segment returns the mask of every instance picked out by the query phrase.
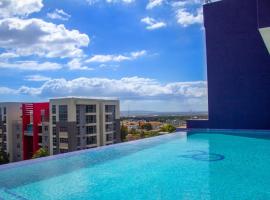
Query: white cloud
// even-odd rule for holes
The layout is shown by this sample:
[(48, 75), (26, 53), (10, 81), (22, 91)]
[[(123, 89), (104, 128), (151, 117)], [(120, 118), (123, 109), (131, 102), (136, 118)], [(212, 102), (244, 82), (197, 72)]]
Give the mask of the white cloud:
[(111, 98), (119, 98), (121, 101), (121, 108), (130, 108), (134, 110), (138, 110), (138, 108), (147, 110), (162, 111), (177, 111), (184, 110), (188, 111), (193, 110), (207, 110), (207, 85), (205, 81), (185, 82), (172, 82), (165, 84), (163, 84), (156, 80), (148, 78), (143, 78), (134, 76), (136, 77), (125, 77), (120, 79), (98, 78), (90, 78), (82, 77), (71, 80), (61, 79), (52, 79), (45, 82), (39, 87), (31, 87), (23, 86), (17, 89), (13, 89), (5, 87), (0, 87), (0, 94), (25, 95), (44, 99), (56, 97), (71, 96), (98, 97), (102, 98), (106, 97)]
[(49, 62), (45, 62), (41, 63), (36, 61), (18, 61), (14, 62), (0, 62), (0, 68), (5, 69), (12, 69), (25, 70), (38, 71), (42, 71), (57, 70), (62, 68), (60, 64), (56, 63)]
[(159, 29), (167, 26), (168, 25), (164, 22), (155, 20), (155, 19), (150, 17), (146, 17), (142, 19), (141, 18), (141, 22), (145, 23), (147, 25), (146, 28), (146, 29), (151, 30)]
[(107, 3), (126, 3), (127, 4), (135, 2), (135, 0), (106, 0)]
[(11, 52), (7, 52), (5, 53), (0, 54), (0, 60), (7, 60), (11, 58), (15, 58), (20, 56), (16, 54)]
[(53, 12), (49, 13), (47, 13), (47, 16), (51, 19), (56, 19), (65, 21), (70, 20), (68, 19), (72, 16), (68, 14), (61, 9), (55, 9)]
[(17, 92), (18, 91), (7, 87), (0, 87), (0, 93), (1, 95), (10, 94), (16, 94)]
[(51, 78), (46, 76), (38, 75), (28, 75), (30, 76), (26, 76), (25, 80), (30, 81), (38, 82), (42, 82), (46, 81), (51, 80)]
[(194, 24), (202, 24), (203, 22), (203, 16), (202, 1), (200, 0), (183, 0), (185, 1), (179, 0), (178, 1), (172, 2), (171, 5), (175, 13), (177, 23), (184, 27), (187, 27)]
[(148, 5), (147, 3), (146, 9), (153, 9), (155, 7), (160, 6), (166, 1), (162, 0), (149, 0)]
[(97, 3), (101, 3), (101, 2), (105, 1), (107, 3), (120, 3), (129, 4), (135, 2), (135, 0), (102, 0), (104, 1), (101, 0), (86, 0), (86, 1), (89, 5), (93, 5)]
[(188, 6), (193, 5), (191, 6), (198, 5), (202, 5), (202, 1), (200, 0), (180, 0), (176, 1), (173, 1), (171, 4), (172, 6), (177, 8), (182, 7), (182, 8)]
[(186, 27), (190, 25), (196, 24), (200, 24), (203, 23), (203, 12), (202, 8), (197, 9), (196, 12), (197, 13), (193, 13), (186, 10), (188, 9), (182, 8), (181, 8), (176, 11), (176, 15), (177, 21), (181, 26)]
[(95, 69), (84, 65), (81, 60), (82, 59), (78, 59), (76, 58), (72, 60), (67, 64), (70, 70), (93, 70)]
[(12, 17), (16, 16), (25, 17), (31, 14), (31, 13), (38, 12), (42, 9), (43, 5), (42, 0), (1, 0), (0, 3), (0, 18), (5, 18)]
[(62, 58), (67, 57), (78, 57), (83, 56), (83, 52), (82, 48), (87, 47), (90, 41), (89, 37), (85, 34), (81, 34), (78, 30), (70, 30), (66, 29), (64, 25), (55, 25), (55, 24), (46, 22), (40, 19), (27, 19), (9, 18), (7, 19), (0, 20), (0, 47), (8, 50), (18, 55), (23, 56), (36, 55), (44, 57), (58, 57)]
[[(125, 77), (121, 79), (95, 78), (90, 78), (82, 77), (75, 79), (71, 80), (61, 79), (52, 79), (45, 82), (42, 86), (37, 88), (23, 87), (24, 94), (35, 95), (47, 97), (58, 96), (76, 95), (81, 96), (90, 96), (94, 94), (98, 94), (100, 96), (115, 97), (119, 97), (125, 99), (131, 99), (146, 98), (159, 99), (176, 97), (179, 98), (204, 98), (206, 95), (206, 83), (202, 81), (192, 82), (174, 82), (166, 84), (161, 84), (156, 80), (147, 78), (135, 77)], [(19, 88), (18, 91), (22, 91), (22, 88)]]
[(131, 52), (130, 54), (126, 55), (95, 55), (90, 58), (91, 59), (86, 60), (86, 63), (96, 62), (97, 63), (116, 62), (120, 62), (130, 60), (134, 60), (147, 54), (148, 53), (144, 50), (140, 50), (142, 51)]

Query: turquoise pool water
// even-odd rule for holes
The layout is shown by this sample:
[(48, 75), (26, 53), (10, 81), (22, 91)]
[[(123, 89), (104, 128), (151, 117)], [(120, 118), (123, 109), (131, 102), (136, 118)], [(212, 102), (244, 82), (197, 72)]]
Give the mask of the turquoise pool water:
[(13, 164), (0, 167), (0, 200), (48, 200), (52, 199), (61, 200), (67, 199), (72, 200), (78, 199), (89, 200), (118, 200), (122, 199), (141, 200), (187, 200), (230, 199), (263, 200), (270, 199), (270, 133), (240, 132), (213, 132), (178, 133), (127, 143), (73, 153), (31, 162), (24, 162), (20, 164)]

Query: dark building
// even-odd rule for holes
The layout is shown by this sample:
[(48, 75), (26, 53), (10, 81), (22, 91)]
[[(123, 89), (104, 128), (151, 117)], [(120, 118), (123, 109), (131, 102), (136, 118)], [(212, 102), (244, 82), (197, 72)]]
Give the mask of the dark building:
[(207, 57), (208, 95), (209, 120), (196, 120), (188, 122), (188, 128), (238, 129), (270, 129), (270, 37), (270, 0), (223, 0), (210, 3), (204, 4), (204, 20), (206, 40)]

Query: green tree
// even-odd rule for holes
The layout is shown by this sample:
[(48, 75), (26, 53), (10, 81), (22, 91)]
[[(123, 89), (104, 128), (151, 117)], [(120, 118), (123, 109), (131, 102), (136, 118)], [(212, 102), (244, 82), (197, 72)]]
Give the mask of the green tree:
[(5, 152), (2, 150), (0, 152), (0, 164), (4, 164), (9, 163), (9, 155)]
[(166, 132), (172, 133), (173, 132), (176, 130), (176, 126), (175, 128), (174, 126), (170, 124), (168, 124), (164, 125), (162, 128), (161, 126), (161, 131)]
[(121, 134), (121, 141), (124, 141), (125, 140), (127, 135), (128, 135), (128, 128), (126, 126), (122, 125), (121, 128), (120, 132)]
[(142, 125), (141, 128), (145, 130), (149, 131), (153, 129), (151, 124), (150, 123), (146, 123)]
[(49, 156), (49, 153), (47, 149), (45, 148), (41, 148), (35, 152), (32, 158), (34, 159), (37, 158)]

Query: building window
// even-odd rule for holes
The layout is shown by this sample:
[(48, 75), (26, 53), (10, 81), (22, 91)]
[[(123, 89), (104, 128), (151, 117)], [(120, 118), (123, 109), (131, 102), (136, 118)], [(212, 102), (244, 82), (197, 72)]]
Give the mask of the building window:
[(80, 124), (80, 115), (78, 113), (76, 116), (76, 124)]
[(66, 105), (59, 105), (59, 121), (62, 122), (66, 122), (68, 119), (68, 106)]
[(56, 105), (52, 105), (52, 114), (56, 114)]
[(106, 134), (106, 140), (107, 142), (112, 141), (113, 141), (113, 134)]
[(76, 105), (76, 114), (79, 114), (80, 112), (81, 105), (80, 107), (80, 105)]
[(39, 136), (38, 139), (38, 143), (42, 143), (42, 136)]
[(96, 123), (96, 115), (86, 115), (86, 121), (87, 125), (89, 123)]
[(52, 129), (53, 135), (57, 135), (56, 134), (57, 130), (56, 132), (56, 127), (53, 127)]
[(60, 149), (60, 153), (67, 153), (68, 151), (68, 149)]
[(60, 138), (60, 143), (68, 143), (68, 138)]
[(20, 148), (20, 144), (18, 142), (17, 147), (19, 150)]
[(86, 105), (86, 107), (84, 108), (86, 108), (85, 112), (88, 113), (95, 113), (96, 111), (96, 105)]
[(6, 115), (6, 107), (4, 107), (3, 110), (3, 114)]
[(44, 129), (47, 133), (48, 130), (48, 126), (45, 126)]
[(114, 130), (113, 127), (113, 125), (111, 124), (106, 124), (106, 132), (110, 132)]
[(86, 134), (95, 134), (96, 132), (96, 126), (86, 126)]
[(77, 146), (80, 146), (81, 144), (81, 140), (79, 136), (77, 139)]
[(59, 131), (62, 132), (67, 132), (68, 130), (68, 128), (66, 127), (59, 127)]
[(80, 135), (80, 127), (77, 127), (77, 134)]
[(56, 124), (56, 116), (52, 116), (52, 123), (55, 124)]
[(42, 126), (38, 126), (38, 133), (42, 133)]
[(57, 138), (53, 138), (53, 145), (56, 146), (57, 146)]
[(98, 143), (97, 142), (97, 137), (95, 136), (89, 136), (91, 137), (87, 137), (86, 143), (88, 144), (86, 145), (90, 145)]
[(106, 122), (112, 122), (114, 119), (113, 115), (106, 115), (105, 118)]
[(115, 105), (105, 105), (105, 112), (110, 113), (116, 112), (115, 111)]

